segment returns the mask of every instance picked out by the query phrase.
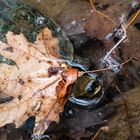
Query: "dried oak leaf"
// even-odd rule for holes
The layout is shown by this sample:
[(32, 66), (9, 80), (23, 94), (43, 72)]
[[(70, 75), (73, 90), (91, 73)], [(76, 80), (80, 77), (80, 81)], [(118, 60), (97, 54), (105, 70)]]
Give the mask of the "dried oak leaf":
[(30, 43), (21, 32), (18, 36), (12, 33), (13, 32), (8, 32), (6, 36), (7, 38), (7, 43), (0, 42), (0, 53), (1, 57), (0, 66), (0, 92), (7, 96), (12, 96), (14, 99), (11, 101), (0, 104), (0, 128), (6, 124), (15, 123), (17, 128), (31, 116), (36, 116), (35, 126), (34, 130), (34, 134), (42, 134), (47, 129), (50, 122), (52, 121), (59, 122), (59, 113), (63, 111), (64, 105), (68, 98), (67, 89), (70, 84), (74, 83), (77, 78), (78, 71), (76, 69), (68, 68), (65, 71), (61, 69), (54, 75), (48, 77), (48, 69), (51, 67), (60, 67), (64, 63), (56, 60), (61, 60), (59, 53), (58, 44), (58, 40), (52, 37), (51, 31), (46, 27), (37, 37), (36, 43)]

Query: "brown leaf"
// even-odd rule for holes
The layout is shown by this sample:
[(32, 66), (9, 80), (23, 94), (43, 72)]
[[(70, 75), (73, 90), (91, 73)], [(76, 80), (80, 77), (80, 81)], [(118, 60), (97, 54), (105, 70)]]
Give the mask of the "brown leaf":
[[(37, 42), (33, 43), (28, 42), (24, 35), (21, 33), (18, 35), (13, 34), (12, 32), (8, 32), (7, 37), (7, 43), (0, 42), (0, 54), (6, 58), (16, 63), (16, 65), (8, 65), (8, 63), (0, 63), (0, 88), (1, 92), (7, 96), (11, 96), (15, 98), (12, 101), (0, 104), (0, 126), (4, 126), (5, 124), (14, 123), (16, 124), (16, 127), (18, 127), (25, 122), (28, 117), (32, 116), (36, 116), (35, 126), (34, 130), (34, 134), (42, 134), (48, 127), (51, 121), (59, 122), (59, 113), (63, 111), (64, 105), (68, 98), (66, 93), (68, 88), (70, 84), (74, 83), (77, 77), (78, 72), (76, 69), (68, 68), (65, 70), (62, 68), (57, 71), (59, 72), (54, 75), (48, 76), (48, 71), (50, 67), (60, 67), (64, 63), (56, 61), (61, 58), (60, 57), (58, 46), (58, 40), (52, 37), (51, 31), (46, 27), (37, 37)], [(12, 48), (12, 51), (10, 51), (6, 48)]]
[(106, 18), (98, 13), (99, 12), (94, 12), (90, 17), (87, 22), (85, 29), (87, 33), (87, 35), (91, 37), (92, 38), (96, 38), (100, 40), (104, 40), (107, 34), (111, 32), (112, 32), (115, 27), (115, 25), (110, 21)]

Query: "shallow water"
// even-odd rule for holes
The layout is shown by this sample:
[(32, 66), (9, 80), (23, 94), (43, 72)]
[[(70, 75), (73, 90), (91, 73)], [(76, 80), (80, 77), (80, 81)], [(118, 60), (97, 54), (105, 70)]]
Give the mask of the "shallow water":
[[(68, 139), (68, 137), (76, 138), (90, 139), (95, 131), (92, 129), (98, 127), (94, 124), (102, 124), (104, 119), (99, 120), (99, 112), (102, 112), (103, 118), (107, 119), (110, 127), (109, 133), (101, 135), (99, 139), (113, 140), (118, 140), (137, 139), (140, 135), (139, 131), (140, 125), (138, 115), (135, 116), (140, 110), (139, 108), (131, 107), (134, 106), (139, 106), (139, 86), (140, 76), (139, 78), (138, 73), (140, 66), (140, 62), (133, 61), (130, 65), (123, 67), (121, 74), (119, 73), (115, 83), (120, 88), (124, 95), (118, 95), (119, 93), (117, 92), (117, 97), (112, 104), (105, 105), (108, 106), (99, 109), (95, 109), (88, 113), (88, 111), (77, 108), (73, 108), (75, 112), (75, 117), (66, 118), (62, 120), (63, 124), (59, 129), (64, 131), (63, 135), (66, 135)], [(84, 65), (84, 68), (89, 69), (96, 69), (100, 68), (100, 60), (107, 52), (111, 48), (112, 44), (106, 50), (103, 45), (93, 39), (92, 36), (87, 36), (84, 29), (87, 21), (88, 21), (93, 13), (92, 9), (88, 1), (84, 0), (83, 1), (79, 0), (76, 1), (70, 0), (63, 1), (59, 0), (53, 1), (53, 5), (50, 1), (43, 1), (26, 0), (39, 9), (50, 16), (56, 21), (58, 22), (61, 27), (65, 30), (67, 34), (70, 38), (74, 45), (76, 55), (80, 55), (81, 59), (83, 58), (83, 60), (79, 60), (79, 63)], [(127, 1), (123, 1), (115, 0), (117, 1), (105, 0), (100, 0), (96, 5), (98, 9), (106, 13), (111, 17), (118, 23), (122, 13), (126, 14), (130, 7), (130, 3)], [(128, 34), (128, 41), (126, 41), (126, 45), (122, 45), (123, 49), (119, 52), (121, 55), (121, 59), (125, 60), (132, 56), (133, 57), (139, 58), (140, 50), (139, 45), (140, 47), (140, 32), (135, 28), (130, 28)], [(107, 87), (114, 77), (114, 74), (110, 71), (104, 73), (102, 80), (104, 80), (104, 86)], [(109, 93), (113, 94), (116, 92), (116, 90), (108, 89)], [(133, 23), (140, 23), (140, 17)], [(101, 9), (106, 5), (108, 5), (105, 10)], [(90, 24), (91, 28), (94, 21), (94, 19)], [(112, 98), (109, 94), (106, 99)], [(68, 105), (68, 110), (71, 109), (71, 105)], [(77, 122), (82, 119), (82, 124)], [(85, 131), (86, 127), (91, 131)], [(65, 132), (65, 126), (68, 129)], [(119, 57), (117, 63), (120, 62)], [(135, 87), (135, 89), (129, 90)], [(125, 103), (123, 98), (125, 98)], [(94, 120), (92, 123), (92, 118)], [(126, 94), (125, 92), (129, 92)]]
[[(54, 135), (52, 131), (52, 136), (54, 139), (91, 139), (95, 133), (102, 125), (109, 125), (110, 131), (106, 134), (101, 134), (99, 139), (112, 140), (112, 139), (117, 140), (137, 139), (140, 135), (140, 123), (139, 118), (140, 106), (139, 85), (140, 79), (139, 75), (140, 69), (139, 57), (140, 51), (140, 33), (137, 29), (132, 27), (128, 32), (128, 36), (129, 38), (125, 45), (122, 45), (123, 49), (118, 51), (121, 55), (121, 59), (125, 60), (132, 56), (139, 60), (137, 61), (132, 61), (129, 65), (122, 68), (122, 72), (116, 76), (112, 71), (108, 71), (103, 74), (99, 72), (99, 77), (101, 77), (104, 82), (104, 87), (107, 88), (106, 100), (106, 104), (103, 104), (101, 108), (88, 109), (82, 108), (74, 105), (69, 102), (67, 104), (60, 123)], [(84, 0), (52, 0), (54, 1), (46, 0), (24, 0), (29, 2), (32, 6), (38, 8), (42, 13), (47, 15), (52, 18), (62, 27), (69, 37), (73, 44), (75, 48), (75, 58), (76, 64), (80, 64), (80, 67), (76, 65), (79, 69), (86, 70), (100, 69), (100, 60), (112, 46), (112, 44), (106, 48), (101, 41), (96, 40), (91, 36), (87, 36), (85, 30), (85, 26), (90, 17), (93, 13), (92, 9), (88, 1)], [(115, 0), (117, 1), (105, 0), (100, 0), (99, 3), (96, 3), (97, 8), (106, 13), (118, 22), (118, 17), (122, 16), (122, 13), (127, 13), (129, 6), (130, 2)], [(119, 87), (122, 93), (117, 92), (115, 87), (116, 85)], [(138, 18), (133, 24), (140, 23), (140, 18)], [(110, 88), (109, 86), (114, 79), (116, 80), (114, 84)], [(108, 8), (104, 11), (102, 7), (108, 4)], [(90, 24), (92, 29), (93, 20)], [(73, 114), (71, 114), (71, 110), (73, 110)], [(105, 120), (107, 120), (107, 124), (106, 124)], [(37, 27), (33, 27), (33, 29)]]

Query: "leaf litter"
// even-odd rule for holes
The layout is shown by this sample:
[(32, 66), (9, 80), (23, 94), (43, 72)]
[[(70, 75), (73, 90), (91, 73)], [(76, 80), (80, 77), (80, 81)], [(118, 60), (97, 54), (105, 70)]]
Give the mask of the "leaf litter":
[[(36, 117), (34, 130), (33, 133), (35, 135), (42, 135), (43, 133), (48, 127), (51, 121), (59, 122), (59, 113), (63, 111), (64, 106), (68, 98), (67, 90), (69, 86), (74, 83), (77, 78), (78, 70), (71, 68), (66, 66), (64, 62), (58, 61), (56, 60), (62, 60), (60, 56), (58, 46), (58, 42), (57, 38), (53, 38), (51, 32), (47, 27), (43, 31), (38, 34), (37, 38), (35, 43), (28, 42), (24, 35), (21, 32), (18, 36), (11, 32), (8, 32), (6, 36), (7, 40), (7, 44), (0, 41), (0, 54), (4, 59), (6, 61), (2, 61), (0, 69), (0, 87), (1, 95), (12, 96), (13, 98), (11, 101), (2, 103), (0, 105), (0, 127), (1, 127), (7, 124), (14, 123), (18, 127), (22, 125), (29, 117), (34, 116)], [(58, 68), (57, 72), (53, 73), (53, 70), (50, 76), (49, 69), (53, 67)], [(11, 51), (7, 48), (12, 48), (12, 51)], [(10, 65), (14, 62), (15, 65)]]
[[(59, 55), (57, 57), (51, 57), (54, 55), (49, 55), (50, 51), (52, 53), (54, 53), (54, 51), (51, 51), (46, 49), (45, 48), (45, 53), (44, 52), (44, 51), (40, 51), (42, 50), (41, 46), (39, 50), (39, 47), (33, 47), (36, 49), (44, 56), (45, 55), (45, 58), (43, 58), (43, 61), (39, 59), (40, 63), (44, 62), (50, 64), (50, 62), (52, 63), (53, 60), (53, 64), (51, 64), (51, 67), (50, 66), (47, 70), (51, 73), (48, 74), (48, 77), (52, 78), (52, 77), (56, 76), (61, 73), (62, 73), (64, 69), (65, 71), (65, 67), (64, 66), (62, 70), (60, 67), (61, 67), (63, 63), (60, 63), (61, 62), (63, 61), (60, 61), (59, 63), (60, 65), (57, 65), (58, 61), (57, 60), (62, 60), (59, 57)], [(40, 81), (38, 80), (43, 81), (47, 80), (42, 78), (44, 75), (44, 73), (45, 69), (42, 76), (41, 72), (39, 72), (39, 79), (37, 75), (36, 77), (36, 73), (30, 74), (32, 75), (28, 77), (28, 76), (27, 72), (21, 79), (21, 77), (19, 78), (17, 84), (19, 81), (19, 84), (23, 85), (27, 82), (26, 80), (27, 78), (29, 83), (33, 81), (31, 80), (32, 78), (34, 82), (35, 81)], [(66, 75), (68, 75), (68, 71), (66, 72), (61, 75), (62, 81), (61, 80), (57, 83), (58, 85), (61, 84), (60, 88), (55, 88), (57, 89), (61, 89), (61, 86), (65, 85), (64, 82), (65, 81), (66, 83), (67, 79), (66, 81)], [(35, 113), (38, 112), (40, 111), (40, 106), (42, 106), (41, 102), (37, 103), (35, 107), (37, 111), (34, 111), (36, 112), (32, 113), (36, 115), (37, 113)], [(68, 82), (65, 87), (66, 87), (65, 89), (64, 87), (64, 92), (62, 89), (62, 92), (59, 96), (63, 98), (67, 87), (71, 82)], [(18, 100), (22, 100), (23, 97), (20, 95), (15, 95), (15, 98), (18, 98)], [(38, 95), (37, 98), (40, 98), (40, 94), (43, 92), (39, 93), (39, 97)], [(45, 54), (46, 53), (47, 51), (48, 55), (47, 57)], [(35, 44), (40, 40), (42, 39), (38, 39), (36, 43)], [(29, 56), (25, 59), (30, 59)], [(11, 58), (9, 60), (15, 61)], [(56, 69), (54, 72), (53, 68), (56, 68)], [(15, 78), (14, 76), (15, 79), (12, 79), (13, 82), (13, 80), (17, 79), (17, 77)], [(32, 56), (30, 57), (35, 56), (37, 55), (31, 55)], [(70, 72), (72, 70), (74, 70), (70, 68)], [(8, 78), (8, 82), (11, 81), (11, 80), (9, 80)], [(58, 54), (59, 54), (59, 50), (58, 51), (57, 55)], [(114, 64), (117, 65), (119, 66), (119, 64)], [(8, 58), (10, 57), (6, 57), (4, 58)], [(41, 58), (39, 57), (37, 56), (38, 57), (36, 58)], [(57, 86), (55, 87), (59, 87), (60, 86)], [(17, 68), (20, 69), (20, 67)], [(78, 73), (76, 72), (75, 72), (73, 73)], [(35, 95), (31, 96), (34, 97), (34, 96)], [(56, 105), (52, 106), (55, 107), (55, 106)], [(77, 75), (76, 76), (77, 78)], [(44, 92), (44, 89), (43, 90)], [(44, 96), (43, 97), (44, 99)], [(53, 65), (53, 67), (52, 66)]]

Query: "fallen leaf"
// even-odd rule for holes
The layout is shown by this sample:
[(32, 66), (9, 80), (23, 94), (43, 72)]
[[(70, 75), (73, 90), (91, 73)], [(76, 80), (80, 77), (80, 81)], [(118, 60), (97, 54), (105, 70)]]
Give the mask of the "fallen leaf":
[(91, 37), (92, 38), (96, 38), (100, 40), (105, 40), (106, 36), (113, 31), (113, 30), (116, 26), (110, 21), (106, 18), (97, 12), (94, 12), (90, 17), (88, 20), (86, 25), (85, 28), (87, 35)]
[[(35, 116), (36, 118), (35, 124), (34, 133), (40, 135), (47, 129), (51, 121), (59, 122), (59, 113), (63, 111), (64, 106), (68, 98), (67, 90), (69, 86), (74, 83), (77, 78), (78, 71), (69, 67), (65, 68), (65, 69), (61, 67), (64, 63), (59, 54), (58, 41), (57, 39), (52, 37), (51, 31), (46, 27), (42, 32), (38, 34), (37, 39), (35, 43), (30, 43), (21, 32), (18, 36), (12, 33), (13, 32), (8, 32), (6, 36), (7, 38), (7, 43), (0, 42), (0, 54), (2, 58), (0, 65), (0, 90), (4, 95), (9, 96), (15, 98), (10, 101), (0, 104), (0, 127), (10, 123), (15, 123), (17, 127), (21, 126), (30, 116)], [(55, 74), (49, 75), (48, 71), (52, 67), (60, 68)], [(13, 65), (11, 65), (7, 62), (11, 61)]]

